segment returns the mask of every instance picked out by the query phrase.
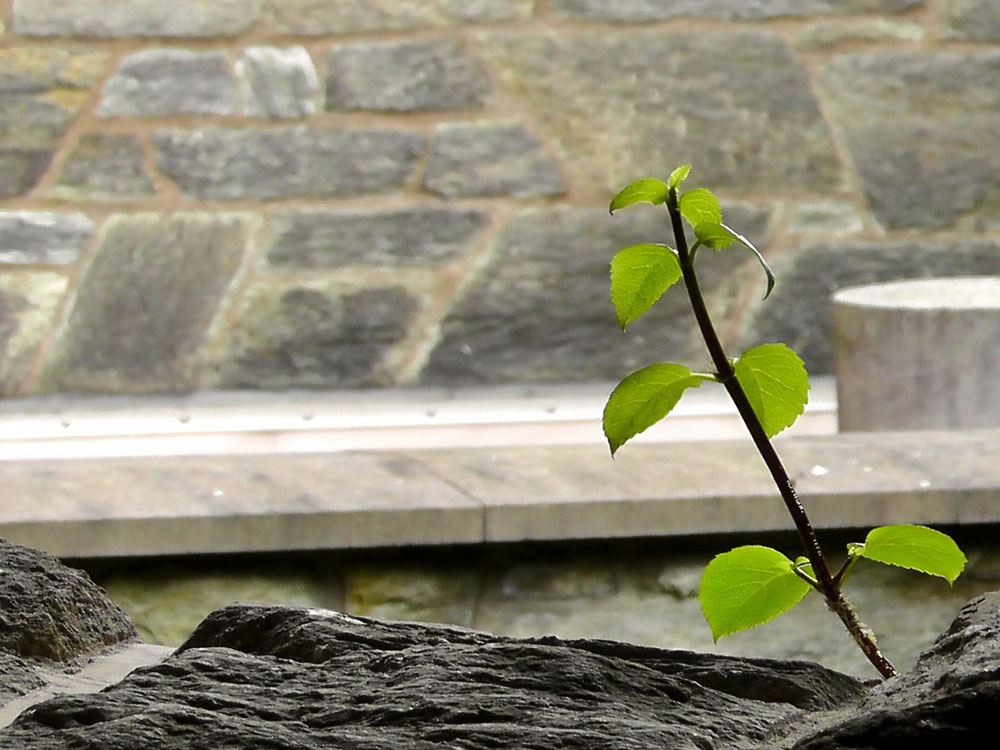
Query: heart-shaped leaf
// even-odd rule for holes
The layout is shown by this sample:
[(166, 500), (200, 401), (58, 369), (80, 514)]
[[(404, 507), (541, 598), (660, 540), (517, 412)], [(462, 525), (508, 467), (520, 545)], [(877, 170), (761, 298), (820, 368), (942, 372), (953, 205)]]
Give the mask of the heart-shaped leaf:
[(772, 437), (793, 424), (802, 413), (808, 400), (809, 383), (807, 372), (802, 361), (795, 352), (783, 344), (764, 344), (748, 350), (735, 363), (736, 376), (768, 437)]
[(706, 568), (702, 576), (699, 597), (703, 612), (716, 641), (721, 637), (765, 623), (795, 606), (811, 589), (811, 585), (794, 572), (794, 563), (779, 551), (758, 545), (739, 547), (715, 557)]

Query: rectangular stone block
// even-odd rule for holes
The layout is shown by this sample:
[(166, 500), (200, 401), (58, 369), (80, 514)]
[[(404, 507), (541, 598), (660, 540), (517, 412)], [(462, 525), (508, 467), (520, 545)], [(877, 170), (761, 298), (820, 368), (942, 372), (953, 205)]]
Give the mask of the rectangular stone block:
[(345, 197), (368, 193), (383, 193), (402, 188), (411, 175), (425, 144), (425, 137), (417, 133), (385, 130), (319, 130), (295, 127), (263, 131), (221, 128), (208, 128), (196, 131), (178, 130), (159, 130), (154, 135), (158, 167), (177, 184), (185, 194), (196, 197), (219, 199), (269, 199), (301, 196), (324, 197)]
[(236, 35), (246, 30), (256, 19), (260, 11), (262, 0), (213, 0), (207, 3), (196, 0), (174, 0), (168, 3), (157, 0), (116, 0), (110, 3), (105, 0), (13, 0), (13, 26), (15, 33), (30, 36), (69, 36), (122, 38), (147, 36), (162, 37), (196, 37)]
[(0, 263), (36, 265), (68, 265), (75, 262), (94, 231), (94, 223), (86, 214), (31, 211), (0, 211)]

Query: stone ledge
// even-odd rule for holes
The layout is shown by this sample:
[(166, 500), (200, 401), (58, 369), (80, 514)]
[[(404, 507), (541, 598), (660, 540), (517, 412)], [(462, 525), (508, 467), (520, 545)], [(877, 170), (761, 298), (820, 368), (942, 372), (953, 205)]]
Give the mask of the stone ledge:
[[(1, 462), (0, 473), (6, 496), (0, 515), (0, 537), (70, 558), (320, 549), (688, 535), (789, 529), (789, 522), (761, 462), (745, 440), (629, 445), (613, 462), (602, 445), (573, 445), (380, 451), (287, 455), (185, 456)], [(1000, 522), (1000, 430), (960, 432), (861, 433), (786, 438), (778, 447), (817, 526), (828, 528), (864, 527), (887, 523), (970, 524)]]

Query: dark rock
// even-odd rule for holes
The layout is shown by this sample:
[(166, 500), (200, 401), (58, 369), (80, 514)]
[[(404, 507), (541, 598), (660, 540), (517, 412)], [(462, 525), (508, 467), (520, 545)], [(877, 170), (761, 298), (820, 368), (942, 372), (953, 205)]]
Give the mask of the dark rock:
[(4, 650), (0, 650), (0, 706), (10, 699), (24, 695), (30, 691), (44, 685), (46, 681), (38, 673), (33, 664), (23, 658)]
[(804, 188), (829, 194), (842, 186), (841, 168), (803, 66), (784, 39), (764, 31), (675, 32), (632, 30), (561, 31), (559, 34), (495, 33), (482, 35), (482, 52), (491, 57), (497, 78), (529, 111), (539, 132), (558, 146), (562, 164), (572, 185), (613, 194), (632, 181), (647, 176), (663, 178), (683, 162), (696, 165), (688, 186), (707, 185), (720, 190), (793, 190)]
[[(165, 737), (182, 747), (404, 747), (635, 748), (668, 747), (715, 748), (760, 746), (773, 730), (799, 713), (794, 702), (812, 709), (832, 709), (856, 702), (864, 688), (858, 681), (815, 665), (695, 655), (608, 642), (505, 638), (449, 627), (375, 621), (322, 610), (288, 609), (262, 605), (233, 605), (211, 615), (173, 657), (157, 667), (138, 670), (120, 684), (100, 694), (52, 699), (21, 716), (0, 740), (0, 747), (43, 748), (85, 742), (81, 747), (135, 748), (161, 745)], [(746, 697), (759, 684), (761, 696)]]
[(337, 284), (327, 287), (312, 285), (262, 282), (249, 291), (231, 331), (231, 338), (219, 378), (221, 387), (240, 388), (292, 388), (356, 387), (388, 384), (392, 377), (384, 368), (384, 361), (392, 346), (405, 338), (420, 303), (402, 287), (383, 287), (346, 291)]
[[(957, 747), (992, 747), (994, 709), (1000, 698), (1000, 592), (991, 592), (970, 602), (910, 671), (882, 683), (866, 683), (811, 663), (700, 654), (600, 640), (502, 637), (452, 626), (387, 622), (326, 610), (237, 603), (211, 613), (171, 657), (156, 665), (140, 668), (103, 692), (63, 695), (35, 704), (0, 733), (0, 750), (196, 748), (318, 750), (322, 748), (500, 748), (645, 750), (651, 747), (728, 750), (882, 750), (954, 742)], [(0, 673), (13, 676), (5, 692), (14, 695), (34, 685), (34, 677), (9, 652), (27, 643), (62, 644), (44, 656), (97, 648), (132, 636), (130, 623), (83, 575), (65, 569), (47, 555), (0, 542), (2, 619)], [(12, 630), (9, 622), (26, 611), (41, 617), (20, 618)]]
[(238, 268), (251, 230), (252, 219), (246, 214), (177, 213), (116, 215), (106, 222), (94, 257), (78, 283), (78, 293), (68, 315), (66, 328), (55, 349), (43, 379), (54, 390), (132, 393), (191, 390), (198, 382), (198, 351), (221, 298)]
[(437, 127), (424, 181), (424, 188), (450, 198), (497, 195), (513, 195), (519, 197), (563, 194), (568, 187), (561, 176), (557, 165), (534, 136), (525, 128), (519, 125), (505, 126), (461, 123), (441, 125)]
[(84, 572), (64, 566), (48, 553), (12, 544), (0, 538), (0, 655), (5, 651), (19, 657), (64, 661), (80, 655), (96, 652), (108, 646), (135, 638), (135, 632), (130, 620)]
[(854, 54), (837, 57), (821, 69), (820, 81), (829, 93), (830, 110), (843, 130), (872, 212), (888, 228), (914, 227), (935, 228), (955, 227), (964, 217), (984, 228), (995, 225), (1000, 196), (1000, 156), (993, 146), (1000, 138), (1000, 126), (995, 115), (1000, 103), (1000, 52), (992, 50), (980, 52), (903, 52)]
[(480, 108), (490, 89), (489, 80), (482, 65), (465, 51), (459, 40), (444, 39), (431, 41), (371, 42), (334, 45), (328, 55), (327, 109), (410, 111)]
[(844, 747), (862, 750), (880, 750), (884, 748), (928, 747), (950, 742), (959, 747), (983, 748), (992, 746), (995, 736), (996, 709), (1000, 700), (1000, 592), (990, 592), (971, 601), (963, 608), (947, 632), (938, 637), (933, 646), (923, 653), (913, 669), (873, 688), (857, 707), (832, 717), (820, 717), (820, 729), (811, 728), (792, 746), (796, 750), (837, 750)]
[[(605, 210), (558, 208), (527, 211), (512, 221), (501, 236), (479, 278), (441, 324), (441, 338), (422, 374), (425, 382), (451, 384), (499, 382), (609, 380), (622, 379), (630, 370), (667, 358), (708, 363), (685, 294), (681, 288), (671, 289), (653, 309), (624, 333), (618, 327), (609, 292), (610, 258), (621, 248), (642, 242), (672, 242), (664, 214), (656, 209), (640, 210), (610, 217)], [(738, 252), (701, 255), (699, 261), (702, 283), (714, 311), (729, 305), (730, 281), (758, 273)], [(728, 223), (764, 246), (768, 211), (742, 204), (725, 208)]]
[(197, 197), (227, 199), (268, 199), (300, 196), (325, 197), (352, 197), (360, 193), (381, 193), (402, 188), (414, 169), (426, 141), (421, 134), (383, 130), (318, 130), (296, 127), (254, 132), (242, 129), (207, 128), (196, 131), (158, 130), (153, 137), (159, 168), (179, 185), (184, 193)]
[(785, 342), (801, 356), (812, 374), (832, 373), (834, 369), (834, 353), (831, 296), (837, 290), (849, 286), (906, 279), (974, 275), (994, 275), (1000, 272), (1000, 244), (984, 241), (915, 242), (850, 242), (813, 245), (774, 264), (777, 281), (773, 295), (761, 304), (747, 336), (746, 346), (764, 342)]
[(489, 215), (481, 209), (455, 209), (414, 207), (389, 211), (361, 211), (314, 209), (279, 212), (274, 217), (272, 225), (273, 239), (267, 253), (267, 262), (273, 266), (303, 268), (332, 268), (352, 266), (396, 267), (400, 265), (438, 266), (470, 252), (475, 245), (475, 237), (489, 222)]

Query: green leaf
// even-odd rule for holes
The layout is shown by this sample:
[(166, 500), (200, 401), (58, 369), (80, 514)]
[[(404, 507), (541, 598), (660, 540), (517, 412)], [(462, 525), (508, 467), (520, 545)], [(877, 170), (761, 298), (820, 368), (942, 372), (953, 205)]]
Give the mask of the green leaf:
[(720, 224), (723, 228), (732, 233), (735, 238), (755, 255), (766, 275), (766, 290), (763, 299), (767, 299), (773, 289), (775, 282), (775, 277), (771, 269), (764, 258), (762, 253), (744, 236), (724, 224)]
[(673, 171), (668, 179), (667, 184), (669, 188), (679, 188), (690, 172), (691, 168), (690, 163), (679, 167), (674, 170)]
[(644, 178), (628, 185), (612, 199), (609, 209), (612, 214), (615, 210), (626, 207), (635, 203), (646, 202), (656, 205), (665, 203), (668, 193), (668, 186), (660, 180), (653, 178)]
[(708, 189), (698, 188), (685, 193), (680, 197), (679, 206), (682, 216), (694, 227), (701, 223), (719, 224), (722, 220), (721, 208), (718, 200)]
[(808, 399), (809, 384), (807, 372), (802, 361), (795, 352), (783, 344), (764, 344), (748, 350), (735, 363), (736, 376), (768, 437), (773, 437), (784, 429), (792, 425), (803, 411)]
[(901, 567), (944, 578), (951, 584), (960, 574), (966, 565), (966, 557), (951, 537), (934, 529), (917, 525), (893, 525), (873, 529), (855, 554), (877, 562)]
[(702, 576), (699, 597), (704, 615), (711, 629), (715, 641), (724, 636), (765, 623), (796, 605), (812, 587), (794, 572), (792, 560), (776, 550), (764, 546), (752, 545), (739, 547), (715, 557), (706, 568)]
[(723, 249), (739, 239), (734, 234), (720, 223), (703, 222), (694, 227), (696, 238), (703, 244), (717, 250)]
[(668, 246), (653, 244), (639, 244), (622, 249), (613, 258), (611, 264), (611, 297), (617, 313), (618, 321), (623, 330), (632, 322), (645, 313), (682, 274), (677, 256)]
[(690, 369), (682, 365), (673, 363), (659, 363), (641, 369), (629, 375), (619, 383), (610, 395), (603, 414), (603, 428), (613, 456), (622, 445), (666, 416), (677, 403), (686, 389), (699, 386), (707, 376), (692, 373)]

